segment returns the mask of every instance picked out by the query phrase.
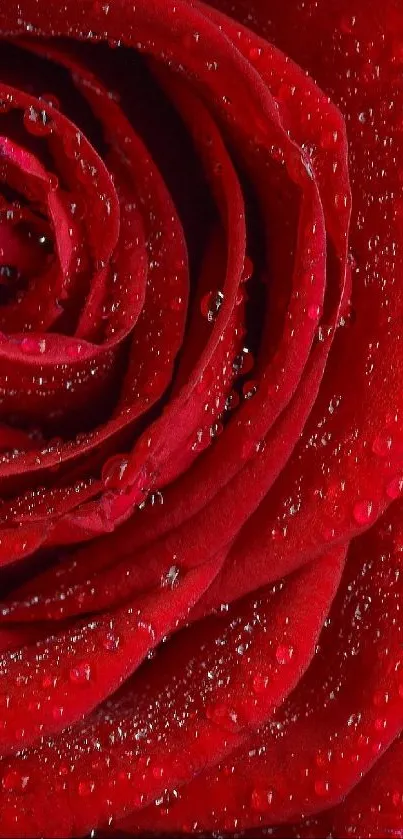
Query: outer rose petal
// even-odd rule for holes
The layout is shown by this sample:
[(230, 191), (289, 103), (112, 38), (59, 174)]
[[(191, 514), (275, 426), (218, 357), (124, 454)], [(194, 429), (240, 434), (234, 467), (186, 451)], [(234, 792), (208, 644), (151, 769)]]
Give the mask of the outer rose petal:
[[(211, 618), (180, 634), (113, 699), (73, 729), (67, 729), (54, 739), (45, 739), (35, 747), (0, 763), (3, 778), (11, 774), (29, 778), (19, 790), (19, 796), (3, 787), (0, 797), (2, 812), (0, 835), (35, 837), (46, 830), (47, 835), (83, 835), (93, 827), (132, 810), (143, 807), (166, 790), (181, 785), (249, 739), (251, 731), (264, 721), (298, 681), (313, 655), (318, 635), (337, 587), (344, 561), (344, 549), (324, 557), (280, 585), (240, 602), (227, 615)], [(86, 694), (92, 690), (92, 679), (86, 677), (75, 681), (84, 703)], [(307, 606), (307, 593), (316, 583), (320, 563), (321, 580)], [(58, 809), (48, 791), (54, 789)], [(157, 608), (151, 622), (159, 616)], [(175, 601), (175, 589), (170, 596)]]
[[(276, 485), (246, 525), (229, 558), (222, 585), (234, 588), (236, 576), (240, 592), (248, 582), (242, 579), (242, 570), (266, 556), (269, 546), (273, 564), (287, 563), (288, 569), (315, 555), (330, 539), (339, 540), (370, 526), (395, 496), (401, 461), (401, 438), (400, 425), (401, 401), (402, 337), (399, 313), (402, 305), (400, 283), (395, 282), (403, 270), (401, 205), (395, 191), (396, 161), (401, 157), (403, 139), (398, 116), (403, 90), (395, 81), (403, 22), (397, 4), (392, 0), (380, 8), (378, 3), (337, 2), (315, 4), (309, 13), (308, 42), (299, 37), (306, 7), (292, 1), (283, 17), (284, 6), (274, 4), (268, 16), (266, 4), (256, 3), (256, 19), (249, 3), (231, 5), (247, 23), (259, 22), (264, 30), (274, 33), (277, 43), (312, 73), (324, 90), (328, 90), (346, 117), (350, 148), (353, 207), (351, 246), (355, 264), (352, 301), (355, 323), (337, 333), (320, 393), (299, 445)], [(372, 163), (375, 154), (383, 172), (381, 183)], [(394, 91), (393, 106), (386, 108), (392, 84)], [(319, 430), (326, 424), (325, 444)], [(333, 410), (336, 393), (337, 409)]]
[(186, 823), (202, 831), (240, 830), (295, 821), (304, 815), (315, 814), (340, 802), (369, 770), (402, 730), (403, 720), (402, 686), (402, 628), (399, 615), (402, 596), (401, 563), (402, 530), (401, 521), (402, 504), (393, 507), (374, 529), (352, 543), (344, 577), (318, 644), (316, 656), (295, 690), (276, 712), (272, 719), (218, 767), (200, 775), (177, 796), (132, 818), (126, 825), (132, 830), (181, 831)]
[[(152, 649), (186, 617), (189, 611), (210, 584), (222, 564), (223, 556), (219, 554), (213, 560), (184, 571), (173, 585), (160, 581), (120, 608), (106, 612), (95, 619), (84, 619), (50, 635), (40, 629), (29, 636), (22, 630), (16, 629), (15, 643), (6, 648), (0, 658), (0, 703), (2, 718), (0, 729), (0, 747), (3, 754), (16, 751), (20, 747), (33, 743), (39, 736), (56, 732), (81, 718), (117, 689), (137, 668)], [(21, 707), (30, 712), (21, 725)], [(23, 646), (17, 650), (21, 636), (24, 640)]]
[(331, 815), (332, 830), (336, 839), (347, 839), (347, 837), (366, 837), (370, 839), (382, 839), (382, 837), (392, 837), (400, 839), (403, 829), (403, 742), (400, 738), (390, 748), (364, 780), (356, 788), (347, 799), (345, 803), (339, 807)]
[(374, 767), (339, 806), (321, 814), (316, 818), (310, 818), (298, 824), (275, 829), (271, 835), (278, 839), (285, 837), (301, 837), (301, 839), (321, 839), (325, 836), (335, 839), (348, 839), (348, 837), (365, 837), (365, 839), (383, 839), (387, 837), (400, 839), (402, 833), (403, 781), (402, 741), (400, 737), (379, 760)]

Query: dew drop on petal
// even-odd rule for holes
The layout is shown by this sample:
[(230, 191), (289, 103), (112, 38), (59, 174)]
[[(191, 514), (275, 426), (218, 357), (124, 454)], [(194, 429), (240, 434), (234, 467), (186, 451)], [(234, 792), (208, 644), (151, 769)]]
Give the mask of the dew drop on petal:
[(15, 792), (19, 793), (24, 792), (28, 784), (29, 780), (29, 776), (22, 772), (14, 769), (7, 772), (2, 778), (2, 785), (3, 789), (7, 792)]
[(12, 108), (12, 102), (10, 97), (8, 95), (8, 97), (0, 99), (0, 113), (5, 114), (3, 113), (8, 113)]
[(252, 398), (256, 393), (258, 389), (258, 383), (253, 380), (249, 380), (244, 383), (242, 390), (244, 398), (248, 400)]
[(241, 282), (245, 283), (246, 282), (251, 279), (254, 269), (253, 263), (249, 257), (246, 257), (241, 277)]
[(387, 496), (391, 499), (395, 499), (401, 496), (403, 492), (403, 475), (394, 478), (387, 484), (386, 488), (386, 492)]
[(393, 442), (392, 438), (390, 434), (378, 434), (374, 439), (372, 443), (372, 450), (377, 456), (382, 457), (387, 457), (389, 454), (392, 447)]
[(358, 525), (365, 525), (370, 522), (374, 514), (374, 505), (372, 501), (368, 500), (360, 500), (355, 503), (353, 507), (353, 516)]
[(245, 346), (240, 353), (236, 356), (233, 362), (233, 370), (235, 374), (240, 375), (244, 375), (251, 371), (254, 365), (254, 360), (253, 355)]
[(210, 435), (213, 439), (221, 435), (224, 429), (224, 427), (222, 423), (218, 420), (210, 427)]
[(126, 473), (128, 466), (128, 462), (127, 458), (123, 458), (120, 456), (115, 456), (106, 462), (102, 470), (102, 480), (106, 488), (120, 488), (124, 482)]
[(249, 51), (249, 56), (250, 60), (254, 62), (258, 60), (262, 53), (262, 49), (258, 47), (251, 47)]
[(111, 4), (107, 3), (103, 0), (93, 0), (93, 7), (94, 11), (97, 15), (102, 13), (106, 15), (109, 13), (110, 5)]
[(152, 493), (151, 492), (150, 498), (149, 498), (151, 506), (163, 505), (164, 501), (164, 497), (162, 492), (160, 491), (156, 491)]
[(56, 109), (60, 109), (60, 102), (58, 98), (52, 93), (50, 93), (46, 92), (41, 95), (40, 99), (47, 104)]
[(43, 354), (46, 350), (46, 343), (45, 339), (38, 339), (31, 337), (27, 336), (21, 340), (20, 347), (23, 353), (28, 355)]
[(179, 585), (181, 572), (179, 566), (172, 565), (168, 570), (161, 578), (161, 586), (165, 588), (174, 589)]
[(267, 690), (269, 686), (269, 676), (261, 674), (257, 674), (253, 677), (252, 684), (253, 690), (255, 694), (259, 695), (264, 694)]
[(214, 322), (218, 315), (222, 305), (224, 301), (224, 296), (223, 292), (219, 291), (211, 291), (202, 298), (201, 305), (201, 311), (204, 317), (206, 317), (209, 322)]
[(226, 411), (230, 411), (235, 409), (239, 404), (240, 400), (239, 395), (236, 391), (232, 391), (227, 397), (225, 402), (225, 406), (224, 407)]
[(38, 109), (31, 105), (25, 110), (23, 118), (24, 126), (29, 133), (36, 136), (45, 136), (50, 134), (53, 129), (53, 121), (45, 109)]
[(286, 664), (290, 662), (293, 656), (294, 652), (294, 647), (287, 645), (279, 645), (276, 650), (275, 655), (277, 662), (281, 665)]
[(328, 765), (330, 762), (332, 758), (332, 751), (324, 752), (319, 751), (315, 756), (315, 762), (317, 766), (323, 768), (323, 767)]
[(238, 725), (238, 719), (236, 711), (232, 709), (224, 704), (216, 704), (218, 705), (208, 706), (206, 710), (206, 717), (214, 723), (229, 731), (237, 729)]
[(185, 306), (185, 298), (180, 296), (177, 296), (170, 299), (170, 307), (172, 311), (179, 312), (183, 310)]
[(307, 310), (308, 318), (313, 321), (318, 321), (321, 315), (322, 310), (320, 305), (315, 304), (313, 304), (309, 306)]
[(82, 355), (83, 347), (79, 342), (76, 342), (69, 344), (66, 350), (66, 352), (69, 358), (73, 360), (78, 359)]
[(71, 682), (77, 684), (86, 684), (91, 680), (92, 676), (92, 672), (91, 665), (85, 662), (82, 662), (70, 669), (69, 676)]
[(211, 440), (211, 436), (210, 432), (207, 436), (206, 429), (200, 428), (196, 432), (196, 437), (191, 447), (194, 452), (200, 452), (207, 448)]
[(78, 787), (78, 795), (81, 797), (87, 797), (92, 794), (95, 788), (94, 782), (89, 780), (80, 781)]
[(328, 795), (329, 791), (329, 783), (323, 779), (319, 779), (315, 781), (314, 785), (315, 793), (320, 797), (324, 797)]
[(373, 698), (373, 703), (376, 707), (380, 707), (389, 703), (389, 696), (388, 692), (384, 691), (378, 691), (374, 693)]
[(267, 812), (270, 808), (272, 804), (273, 798), (273, 790), (260, 788), (256, 788), (252, 791), (251, 798), (251, 805), (252, 809), (256, 812), (263, 813)]
[(105, 650), (109, 652), (115, 652), (119, 648), (121, 641), (120, 636), (112, 631), (108, 631), (105, 635), (102, 641), (102, 644)]

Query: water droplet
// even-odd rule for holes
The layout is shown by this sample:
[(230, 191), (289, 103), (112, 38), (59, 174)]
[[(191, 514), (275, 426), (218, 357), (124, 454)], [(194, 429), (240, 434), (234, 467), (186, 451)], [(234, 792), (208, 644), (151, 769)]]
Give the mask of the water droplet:
[(252, 809), (256, 812), (263, 813), (267, 812), (270, 808), (272, 804), (273, 798), (273, 790), (269, 789), (256, 788), (252, 791), (251, 798), (251, 805)]
[(20, 345), (21, 351), (28, 355), (43, 354), (46, 350), (46, 343), (45, 339), (37, 339), (29, 336), (22, 338)]
[(343, 193), (336, 193), (334, 196), (334, 202), (335, 206), (338, 210), (342, 210), (348, 208), (349, 198), (347, 193), (341, 192)]
[(281, 665), (286, 664), (290, 662), (293, 656), (294, 652), (294, 647), (287, 645), (279, 645), (276, 650), (275, 655), (277, 662)]
[(322, 310), (321, 306), (316, 304), (313, 304), (309, 306), (307, 310), (308, 318), (313, 321), (318, 321), (321, 315)]
[(164, 768), (161, 766), (154, 766), (152, 770), (152, 774), (155, 779), (160, 779), (163, 777), (164, 773)]
[(239, 404), (240, 399), (239, 395), (236, 391), (232, 391), (227, 397), (225, 402), (225, 406), (224, 407), (226, 411), (234, 410)]
[(373, 703), (376, 707), (380, 707), (389, 703), (389, 696), (388, 692), (383, 691), (379, 691), (374, 694), (373, 699)]
[(340, 23), (340, 28), (342, 32), (346, 34), (350, 34), (353, 32), (356, 22), (356, 17), (354, 16), (346, 15), (341, 18)]
[(102, 13), (106, 15), (108, 14), (110, 9), (110, 5), (109, 3), (105, 3), (104, 0), (94, 0), (93, 5), (94, 11), (98, 14)]
[(387, 433), (381, 433), (374, 438), (372, 445), (372, 451), (380, 457), (387, 457), (391, 450), (393, 444), (393, 440), (391, 435)]
[(83, 345), (78, 342), (75, 342), (68, 345), (66, 349), (66, 352), (69, 358), (73, 360), (80, 358), (82, 354), (83, 350)]
[(109, 652), (115, 652), (119, 648), (121, 641), (120, 637), (112, 631), (108, 631), (103, 639), (102, 644), (105, 650)]
[(95, 788), (94, 782), (89, 780), (84, 781), (80, 781), (78, 788), (78, 793), (80, 797), (87, 797), (92, 794)]
[(339, 139), (339, 132), (337, 129), (327, 128), (322, 131), (321, 136), (321, 145), (325, 148), (331, 148), (335, 146)]
[[(39, 245), (46, 251), (51, 252), (52, 250), (52, 241), (49, 237), (42, 233), (38, 235), (37, 241)], [(50, 186), (52, 190), (56, 189), (58, 186), (58, 181), (57, 176), (52, 175), (49, 179), (50, 183)]]
[(209, 706), (206, 710), (206, 717), (213, 722), (223, 728), (230, 731), (238, 730), (238, 719), (236, 711), (223, 704), (218, 704), (213, 706)]
[(8, 113), (12, 108), (12, 99), (11, 95), (9, 95), (5, 98), (0, 98), (0, 113), (5, 114), (3, 113)]
[(401, 496), (403, 492), (403, 476), (399, 476), (394, 478), (387, 484), (386, 488), (386, 492), (387, 496), (391, 499), (395, 499)]
[(47, 93), (42, 94), (40, 98), (40, 100), (44, 102), (52, 107), (59, 110), (60, 108), (60, 102), (58, 98), (52, 93)]
[(209, 445), (211, 438), (210, 434), (205, 434), (206, 430), (202, 428), (199, 428), (196, 433), (196, 438), (191, 447), (194, 452), (200, 452), (204, 450)]
[(29, 776), (22, 772), (14, 769), (7, 772), (2, 778), (2, 783), (3, 789), (7, 792), (15, 792), (19, 793), (24, 792), (28, 784), (29, 780)]
[(164, 501), (164, 497), (162, 492), (160, 491), (155, 491), (157, 492), (153, 492), (150, 496), (150, 502), (151, 506), (163, 505)]
[(45, 109), (37, 109), (31, 105), (25, 110), (23, 118), (24, 126), (28, 132), (36, 136), (45, 136), (50, 134), (53, 129), (53, 121)]
[(242, 389), (243, 394), (244, 398), (248, 400), (252, 398), (256, 393), (258, 389), (258, 384), (255, 380), (250, 380), (245, 382)]
[(244, 375), (251, 371), (254, 365), (254, 360), (253, 355), (245, 346), (240, 353), (236, 356), (233, 362), (233, 369), (235, 374), (240, 375), (240, 374)]
[(179, 312), (183, 310), (185, 306), (185, 298), (180, 296), (177, 296), (170, 299), (170, 307), (172, 311), (174, 311)]
[(78, 131), (73, 133), (68, 133), (66, 132), (63, 136), (63, 144), (66, 156), (71, 159), (79, 160), (81, 154), (81, 150), (82, 136), (81, 132)]
[(179, 585), (180, 577), (181, 572), (179, 567), (173, 564), (166, 573), (162, 576), (161, 581), (161, 587), (173, 589)]
[(322, 779), (317, 779), (319, 780), (316, 780), (314, 785), (315, 793), (320, 797), (324, 797), (328, 795), (329, 791), (329, 782), (326, 781)]
[(333, 752), (330, 751), (326, 752), (318, 752), (315, 757), (315, 761), (317, 766), (321, 768), (327, 766), (330, 762), (332, 758), (332, 753)]
[(253, 678), (252, 683), (253, 691), (258, 695), (264, 694), (267, 690), (269, 686), (269, 676), (261, 674), (256, 674)]
[(251, 279), (252, 276), (254, 271), (254, 266), (252, 260), (248, 257), (245, 258), (244, 266), (241, 277), (241, 282), (244, 283)]
[(224, 294), (220, 291), (211, 291), (202, 298), (201, 305), (201, 310), (202, 314), (206, 317), (209, 322), (214, 322), (216, 319), (224, 301)]
[(353, 516), (358, 525), (365, 525), (370, 522), (374, 515), (374, 506), (372, 501), (366, 500), (360, 500), (354, 504), (353, 509)]
[(71, 682), (77, 684), (86, 684), (91, 680), (92, 674), (91, 664), (84, 662), (82, 662), (70, 669), (69, 677)]
[(15, 279), (18, 273), (17, 269), (13, 265), (3, 264), (0, 267), (0, 281), (2, 284), (6, 281)]
[(64, 708), (61, 706), (54, 706), (52, 710), (52, 716), (55, 721), (59, 722), (63, 718), (64, 714)]
[(117, 455), (106, 462), (102, 470), (102, 479), (104, 486), (110, 489), (113, 488), (120, 488), (124, 482), (126, 473), (129, 463), (127, 458)]
[(224, 429), (222, 422), (218, 421), (216, 421), (210, 428), (210, 434), (211, 438), (215, 438), (221, 435)]
[(189, 33), (185, 35), (183, 39), (183, 43), (186, 49), (193, 49), (195, 45), (195, 43), (198, 43), (200, 39), (200, 33), (196, 32)]
[(251, 61), (256, 61), (258, 60), (262, 53), (262, 48), (258, 47), (251, 47), (249, 51), (249, 57)]

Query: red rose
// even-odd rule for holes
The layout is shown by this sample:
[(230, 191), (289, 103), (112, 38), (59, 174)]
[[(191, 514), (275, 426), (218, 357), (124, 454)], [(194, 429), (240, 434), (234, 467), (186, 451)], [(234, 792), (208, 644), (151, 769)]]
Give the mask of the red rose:
[(368, 837), (403, 836), (403, 630), (402, 523), (403, 461), (402, 332), (403, 14), (398, 0), (272, 0), (216, 0), (216, 7), (191, 0), (68, 0), (59, 6), (39, 0), (0, 1), (1, 58), (0, 130), (0, 561), (2, 566), (0, 710), (0, 837), (84, 836), (93, 830), (136, 835), (244, 835)]

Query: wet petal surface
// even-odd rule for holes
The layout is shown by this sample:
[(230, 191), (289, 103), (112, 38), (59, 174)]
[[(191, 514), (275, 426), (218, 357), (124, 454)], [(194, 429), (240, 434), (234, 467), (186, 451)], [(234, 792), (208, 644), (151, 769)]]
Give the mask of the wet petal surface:
[(398, 4), (341, 0), (198, 2), (70, 0), (45, 12), (42, 0), (20, 0), (17, 7), (0, 6), (0, 611), (0, 836), (85, 836), (95, 830), (145, 835), (262, 833), (370, 837), (402, 829), (399, 781), (403, 690), (400, 677), (401, 503), (403, 489), (401, 276), (402, 262), (402, 207), (400, 187), (403, 16)]

